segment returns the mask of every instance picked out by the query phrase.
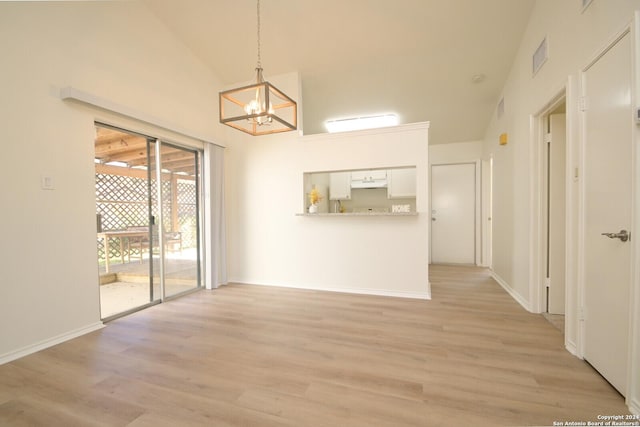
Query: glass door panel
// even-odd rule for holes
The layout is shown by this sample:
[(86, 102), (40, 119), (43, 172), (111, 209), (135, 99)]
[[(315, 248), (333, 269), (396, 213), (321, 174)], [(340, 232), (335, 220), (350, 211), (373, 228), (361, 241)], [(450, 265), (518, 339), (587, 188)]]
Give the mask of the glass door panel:
[(151, 242), (149, 254), (150, 270), (151, 281), (152, 285), (150, 290), (155, 297), (159, 299), (163, 299), (162, 284), (161, 279), (162, 271), (159, 230), (159, 225), (161, 218), (160, 202), (164, 196), (159, 193), (165, 188), (158, 186), (158, 182), (157, 177), (158, 173), (157, 152), (160, 146), (159, 142), (153, 139), (148, 139), (149, 149), (149, 199), (150, 221), (150, 242)]
[(161, 149), (162, 175), (162, 243), (165, 297), (173, 296), (200, 287), (200, 239), (199, 192), (200, 177), (197, 151), (162, 143)]
[(149, 261), (149, 255), (152, 251), (152, 243), (149, 218), (150, 182), (148, 163), (148, 142), (146, 137), (106, 126), (96, 124), (95, 157), (96, 211), (97, 225), (97, 249), (100, 280), (100, 296), (101, 318), (106, 319), (129, 312), (154, 302), (154, 296), (150, 271), (152, 267)]

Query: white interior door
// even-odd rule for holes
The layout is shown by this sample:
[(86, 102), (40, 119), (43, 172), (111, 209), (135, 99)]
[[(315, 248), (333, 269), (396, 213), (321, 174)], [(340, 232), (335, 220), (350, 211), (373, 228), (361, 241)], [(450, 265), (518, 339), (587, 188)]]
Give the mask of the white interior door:
[(431, 236), (431, 261), (437, 263), (475, 264), (476, 204), (476, 163), (471, 163), (460, 164), (432, 165), (431, 170), (431, 205), (432, 213)]
[(566, 114), (553, 114), (549, 116), (548, 161), (548, 246), (547, 273), (549, 290), (547, 311), (552, 314), (565, 314), (565, 269), (566, 229), (565, 225), (566, 217)]
[(618, 41), (583, 73), (583, 93), (585, 97), (584, 128), (585, 132), (584, 149), (585, 158), (584, 279), (584, 357), (593, 366), (622, 394), (626, 394), (628, 348), (631, 244), (613, 236), (609, 238), (601, 233), (617, 233), (624, 229), (629, 231), (631, 223), (632, 174), (631, 43), (629, 33)]

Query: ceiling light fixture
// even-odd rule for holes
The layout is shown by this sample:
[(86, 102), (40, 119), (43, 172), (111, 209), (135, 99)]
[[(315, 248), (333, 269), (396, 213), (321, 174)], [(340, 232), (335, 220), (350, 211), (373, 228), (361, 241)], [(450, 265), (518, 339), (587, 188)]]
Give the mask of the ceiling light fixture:
[(376, 128), (398, 125), (398, 117), (394, 114), (385, 114), (383, 115), (369, 116), (331, 120), (326, 122), (326, 127), (329, 133), (343, 132)]
[(297, 130), (297, 106), (296, 102), (268, 82), (264, 80), (261, 62), (261, 43), (260, 0), (257, 0), (257, 52), (256, 83), (238, 88), (219, 92), (220, 122), (239, 130), (255, 136)]

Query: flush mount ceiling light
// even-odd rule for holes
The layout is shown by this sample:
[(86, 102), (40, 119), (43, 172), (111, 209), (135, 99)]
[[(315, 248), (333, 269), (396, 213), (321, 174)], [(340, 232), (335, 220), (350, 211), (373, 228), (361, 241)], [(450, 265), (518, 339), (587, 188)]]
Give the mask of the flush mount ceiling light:
[(360, 130), (392, 126), (398, 125), (398, 117), (394, 114), (386, 114), (382, 115), (350, 118), (326, 121), (326, 127), (329, 133), (343, 132), (348, 131)]
[(257, 0), (257, 52), (256, 83), (238, 88), (219, 92), (220, 122), (239, 130), (255, 136), (297, 130), (297, 106), (296, 102), (268, 82), (264, 80), (261, 63), (260, 14), (260, 0)]

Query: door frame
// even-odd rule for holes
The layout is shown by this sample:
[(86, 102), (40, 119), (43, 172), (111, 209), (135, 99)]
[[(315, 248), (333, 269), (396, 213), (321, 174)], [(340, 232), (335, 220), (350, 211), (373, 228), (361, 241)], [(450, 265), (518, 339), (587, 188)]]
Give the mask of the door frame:
[[(632, 213), (631, 231), (637, 236), (631, 239), (631, 279), (629, 301), (629, 348), (627, 373), (628, 379), (626, 398), (626, 403), (632, 413), (640, 414), (640, 240), (637, 235), (640, 230), (640, 146), (640, 127), (631, 113), (628, 121), (632, 132), (632, 201), (631, 205)], [(633, 19), (605, 43), (579, 71), (579, 92), (582, 96), (584, 76), (587, 70), (613, 47), (620, 39), (629, 33), (632, 53), (631, 103), (634, 113), (638, 110), (640, 99), (640, 51), (640, 11), (636, 11)], [(585, 249), (584, 245), (585, 213), (585, 197), (586, 189), (584, 180), (578, 179), (578, 194), (579, 208), (577, 217), (578, 225), (578, 234), (577, 255), (578, 261), (576, 295), (576, 315), (579, 319), (576, 337), (576, 355), (583, 360), (585, 340), (584, 322), (580, 321), (584, 305), (585, 285)], [(584, 171), (585, 163), (584, 155), (585, 133), (585, 123), (582, 112), (579, 112), (579, 139), (575, 141), (579, 156), (579, 169)]]
[[(640, 240), (636, 237), (632, 242), (631, 254), (632, 266), (630, 297), (630, 340), (629, 347), (630, 353), (628, 370), (630, 378), (627, 397), (627, 405), (632, 413), (640, 416)], [(637, 122), (632, 128), (633, 148), (632, 173), (633, 177), (632, 190), (632, 228), (636, 233), (640, 231), (640, 146), (640, 130)], [(636, 107), (636, 115), (640, 105), (640, 11), (636, 11), (630, 25), (632, 49), (632, 105)]]
[[(432, 170), (433, 166), (448, 166), (469, 164), (473, 164), (475, 168), (474, 199), (474, 265), (482, 265), (482, 237), (481, 233), (482, 227), (481, 217), (482, 213), (481, 206), (482, 177), (481, 162), (479, 159), (470, 161), (429, 163), (429, 210), (428, 212), (430, 219), (432, 214), (432, 201), (433, 187)], [(433, 221), (429, 220), (429, 263), (432, 264), (433, 244), (433, 235), (432, 231)]]
[[(545, 215), (544, 229), (546, 230), (546, 238), (543, 246), (545, 257), (543, 264), (546, 268), (545, 275), (546, 300), (543, 304), (544, 312), (551, 314), (560, 314), (564, 316), (566, 309), (566, 264), (565, 259), (567, 242), (566, 237), (566, 187), (570, 181), (566, 169), (566, 112), (553, 111), (545, 117), (547, 136), (544, 151), (546, 156), (544, 160), (546, 177), (544, 189)], [(557, 193), (562, 193), (562, 199), (557, 198)], [(555, 127), (556, 125), (562, 128), (560, 133)], [(562, 159), (561, 164), (554, 155)], [(561, 242), (561, 248), (554, 247)], [(562, 303), (560, 309), (559, 298)], [(559, 310), (552, 312), (552, 308)]]
[(479, 232), (481, 240), (481, 261), (480, 266), (492, 269), (492, 239), (493, 229), (492, 225), (493, 207), (493, 165), (494, 159), (492, 153), (487, 160), (481, 160), (481, 192), (480, 196), (481, 212), (481, 227)]
[[(573, 186), (568, 184), (573, 180), (571, 171), (574, 171), (575, 155), (571, 149), (572, 143), (575, 137), (576, 112), (569, 106), (574, 105), (574, 85), (573, 80), (570, 76), (568, 81), (535, 113), (530, 116), (531, 143), (530, 148), (530, 166), (532, 171), (531, 188), (531, 201), (532, 211), (530, 227), (530, 292), (529, 299), (531, 312), (540, 313), (546, 311), (546, 261), (547, 219), (546, 158), (545, 153), (547, 120), (550, 114), (565, 102), (567, 106), (566, 117), (567, 139), (566, 143), (565, 182), (565, 203), (566, 209), (565, 220), (565, 285), (567, 289), (565, 303), (565, 320), (572, 316), (571, 306), (572, 296), (568, 291), (569, 283), (573, 283), (574, 279), (572, 275), (574, 270), (572, 241), (576, 238), (573, 232), (574, 218), (571, 200), (575, 197)], [(570, 322), (565, 321), (565, 345), (570, 352), (575, 354), (574, 343), (566, 341), (571, 334), (566, 333)]]

